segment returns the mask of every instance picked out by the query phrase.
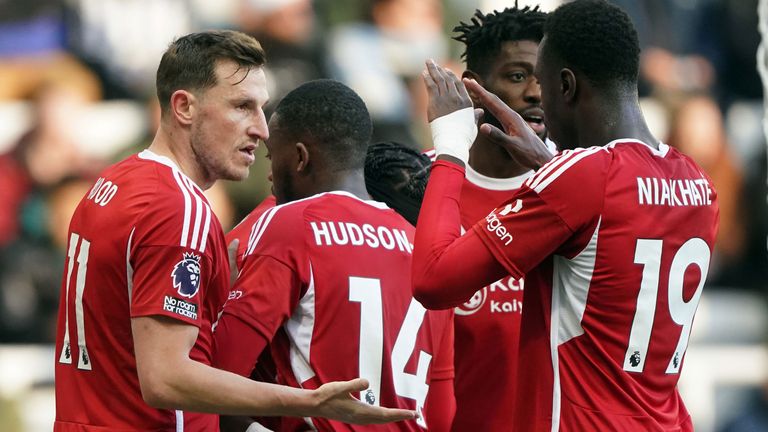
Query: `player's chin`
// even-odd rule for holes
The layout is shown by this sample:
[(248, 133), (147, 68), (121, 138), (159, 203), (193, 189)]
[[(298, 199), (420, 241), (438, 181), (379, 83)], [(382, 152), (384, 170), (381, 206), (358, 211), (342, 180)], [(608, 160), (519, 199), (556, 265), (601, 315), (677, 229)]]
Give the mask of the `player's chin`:
[(246, 165), (240, 165), (231, 167), (226, 171), (222, 177), (222, 179), (233, 181), (243, 181), (249, 177), (250, 169), (250, 164)]

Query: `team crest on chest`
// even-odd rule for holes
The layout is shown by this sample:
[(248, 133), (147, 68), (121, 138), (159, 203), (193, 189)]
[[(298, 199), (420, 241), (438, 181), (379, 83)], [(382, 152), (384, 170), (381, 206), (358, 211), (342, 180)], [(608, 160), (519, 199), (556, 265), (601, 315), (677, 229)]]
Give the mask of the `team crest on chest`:
[(195, 296), (199, 290), (200, 280), (200, 257), (191, 253), (183, 253), (183, 259), (176, 264), (171, 274), (173, 285), (181, 296), (190, 298)]

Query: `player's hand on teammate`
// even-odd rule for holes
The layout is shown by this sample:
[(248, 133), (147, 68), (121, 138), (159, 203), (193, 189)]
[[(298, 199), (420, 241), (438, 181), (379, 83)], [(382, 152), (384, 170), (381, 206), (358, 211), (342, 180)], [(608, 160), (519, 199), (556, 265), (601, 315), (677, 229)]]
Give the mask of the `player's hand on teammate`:
[(316, 414), (312, 417), (321, 417), (353, 424), (377, 424), (416, 419), (417, 415), (415, 411), (400, 409), (391, 409), (370, 405), (359, 400), (352, 396), (368, 388), (369, 384), (367, 380), (360, 378), (349, 381), (341, 382), (329, 382), (314, 390), (313, 395), (315, 402)]
[(426, 63), (426, 70), (421, 73), (428, 93), (428, 102), (427, 113), (431, 128), (434, 147), (438, 158), (442, 156), (450, 156), (454, 162), (466, 164), (469, 158), (469, 150), (477, 135), (477, 119), (482, 112), (475, 114), (469, 93), (460, 79), (451, 71), (440, 66), (430, 59)]
[(553, 156), (546, 146), (521, 116), (507, 105), (496, 95), (488, 91), (475, 81), (465, 78), (463, 82), (470, 93), (502, 124), (504, 131), (488, 123), (480, 124), (480, 132), (488, 137), (494, 142), (506, 149), (515, 160), (522, 165), (535, 170), (551, 160)]

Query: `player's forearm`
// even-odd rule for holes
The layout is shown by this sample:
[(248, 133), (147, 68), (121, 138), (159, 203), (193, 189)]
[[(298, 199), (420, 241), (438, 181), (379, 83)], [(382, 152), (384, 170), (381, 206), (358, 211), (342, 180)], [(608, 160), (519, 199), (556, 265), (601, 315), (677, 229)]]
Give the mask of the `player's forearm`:
[(191, 411), (217, 413), (228, 415), (252, 415), (309, 416), (315, 404), (312, 391), (254, 381), (236, 374), (214, 368), (188, 358), (174, 363), (169, 361), (166, 367), (155, 370), (153, 379), (141, 383), (145, 400), (151, 405), (158, 408), (187, 410)]
[[(461, 237), (459, 201), (464, 177), (464, 170), (456, 164), (439, 159), (433, 166), (417, 226), (412, 269), (412, 285), (414, 297), (428, 309), (445, 309), (459, 305), (471, 297), (474, 292), (482, 287), (488, 277), (483, 271), (471, 272), (465, 271), (468, 260), (485, 257), (488, 253), (478, 240), (470, 241)], [(487, 283), (492, 282), (497, 279), (488, 279)], [(491, 263), (495, 263), (491, 256)]]
[(446, 380), (439, 380), (431, 382), (424, 414), (430, 432), (435, 432), (450, 431), (456, 410), (456, 404), (454, 392), (454, 379), (448, 379)]
[(417, 224), (412, 269), (412, 285), (414, 297), (426, 307), (431, 309), (438, 308), (444, 304), (445, 296), (440, 283), (441, 257), (446, 248), (460, 236), (460, 220), (459, 203), (464, 174), (464, 167), (454, 162), (447, 162), (441, 155), (438, 160), (433, 164)]

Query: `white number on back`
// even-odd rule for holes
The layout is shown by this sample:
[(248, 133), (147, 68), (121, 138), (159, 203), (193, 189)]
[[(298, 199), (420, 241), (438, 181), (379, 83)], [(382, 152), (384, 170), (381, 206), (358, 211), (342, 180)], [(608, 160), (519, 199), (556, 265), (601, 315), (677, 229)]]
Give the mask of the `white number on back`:
[[(670, 314), (674, 322), (683, 327), (675, 349), (670, 358), (666, 373), (671, 374), (679, 373), (683, 357), (687, 348), (692, 323), (701, 295), (703, 286), (707, 276), (711, 252), (708, 245), (701, 238), (692, 238), (685, 242), (675, 254), (669, 271), (668, 290), (668, 305)], [(632, 325), (623, 368), (631, 372), (643, 372), (652, 331), (658, 294), (663, 241), (656, 239), (637, 239), (634, 262), (644, 266), (635, 315)], [(700, 278), (693, 296), (686, 302), (683, 297), (683, 285), (686, 269), (692, 265), (699, 266)]]
[[(349, 300), (361, 303), (361, 316), (359, 358), (359, 376), (369, 380), (370, 386), (368, 390), (360, 392), (360, 400), (378, 406), (380, 399), (380, 394), (383, 348), (383, 311), (380, 279), (349, 277)], [(426, 310), (418, 301), (412, 299), (391, 354), (391, 365), (395, 391), (398, 396), (415, 400), (417, 409), (421, 415), (428, 391), (427, 374), (432, 356), (424, 351), (419, 351), (416, 375), (405, 373), (405, 367), (414, 350), (418, 333), (423, 321)], [(426, 428), (423, 414), (416, 422)]]
[(65, 303), (65, 329), (63, 347), (59, 358), (59, 362), (65, 364), (72, 364), (72, 357), (69, 330), (69, 291), (71, 279), (78, 243), (80, 243), (80, 249), (77, 258), (78, 267), (76, 275), (75, 292), (75, 300), (74, 304), (78, 346), (78, 361), (77, 368), (83, 370), (92, 370), (92, 364), (87, 350), (83, 306), (83, 295), (85, 288), (86, 275), (90, 246), (90, 242), (75, 233), (71, 233), (67, 256), (67, 267), (66, 290), (64, 299)]

